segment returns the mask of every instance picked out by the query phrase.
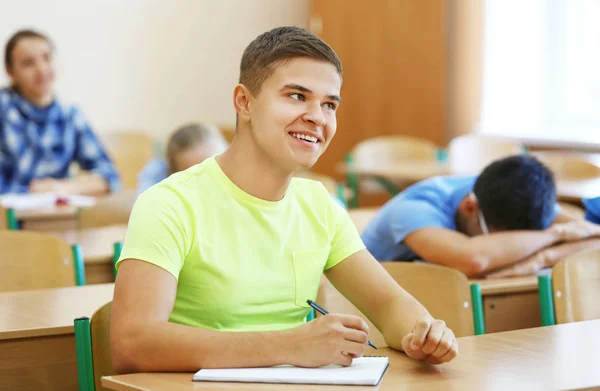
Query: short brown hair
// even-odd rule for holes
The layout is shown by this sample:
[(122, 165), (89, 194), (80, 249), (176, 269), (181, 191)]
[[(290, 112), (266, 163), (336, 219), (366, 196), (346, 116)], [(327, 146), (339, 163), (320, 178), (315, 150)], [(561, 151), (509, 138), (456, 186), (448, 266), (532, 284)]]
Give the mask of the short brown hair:
[(211, 140), (222, 142), (225, 147), (227, 142), (218, 128), (210, 124), (198, 123), (191, 123), (180, 127), (171, 135), (168, 141), (166, 149), (166, 158), (168, 166), (168, 170), (170, 174), (174, 173), (175, 167), (175, 159), (176, 155), (193, 147), (201, 143)]
[(41, 33), (34, 30), (21, 30), (13, 34), (5, 46), (4, 59), (5, 69), (10, 70), (13, 64), (12, 63), (13, 57), (12, 59), (14, 49), (20, 40), (27, 38), (37, 38), (45, 40), (50, 46), (53, 51), (54, 47), (52, 41), (45, 35)]
[(283, 62), (299, 57), (308, 57), (333, 64), (341, 77), (342, 73), (342, 63), (331, 47), (322, 39), (308, 30), (291, 26), (275, 28), (260, 35), (249, 44), (244, 51), (241, 61), (239, 82), (245, 85), (254, 95), (259, 93), (262, 83), (275, 71), (275, 66)]

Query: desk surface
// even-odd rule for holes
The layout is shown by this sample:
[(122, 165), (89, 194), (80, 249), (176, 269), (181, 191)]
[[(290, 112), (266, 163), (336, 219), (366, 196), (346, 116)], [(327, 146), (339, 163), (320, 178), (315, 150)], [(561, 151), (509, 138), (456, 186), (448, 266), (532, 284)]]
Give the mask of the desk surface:
[(43, 220), (66, 219), (74, 219), (79, 211), (79, 207), (69, 206), (63, 206), (61, 207), (34, 209), (16, 210), (15, 212), (17, 219), (22, 220)]
[(48, 234), (59, 237), (70, 244), (79, 244), (82, 249), (85, 264), (104, 263), (112, 261), (113, 252), (113, 243), (124, 240), (127, 228), (127, 225), (113, 225), (104, 227), (72, 230), (50, 231)]
[[(390, 365), (378, 389), (383, 390), (534, 390), (567, 389), (600, 386), (600, 372), (597, 367), (600, 357), (600, 320), (563, 325), (459, 338), (460, 356), (451, 363), (436, 367), (409, 359), (402, 354), (388, 349), (379, 349), (377, 354), (390, 356)], [(156, 374), (135, 374), (105, 377), (102, 382), (105, 387), (118, 391), (137, 390), (167, 390), (178, 391), (202, 389), (215, 390), (235, 389), (244, 390), (328, 390), (345, 388), (327, 386), (247, 384), (235, 383), (193, 383), (191, 373)], [(352, 387), (352, 390), (373, 390), (373, 387)]]
[(98, 284), (85, 286), (26, 291), (8, 292), (0, 293), (0, 340), (73, 333), (73, 322), (75, 318), (83, 316), (91, 316), (98, 308), (112, 300), (113, 296), (114, 284)]

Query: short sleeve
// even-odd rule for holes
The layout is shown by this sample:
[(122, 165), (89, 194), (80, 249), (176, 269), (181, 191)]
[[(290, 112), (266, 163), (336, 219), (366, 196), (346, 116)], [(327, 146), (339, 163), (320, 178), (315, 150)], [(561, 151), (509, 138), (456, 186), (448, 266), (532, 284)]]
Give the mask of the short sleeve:
[(334, 227), (335, 231), (332, 236), (331, 247), (325, 270), (329, 269), (336, 265), (350, 256), (366, 248), (354, 224), (351, 220), (347, 212), (339, 203), (330, 197), (329, 200), (329, 207), (331, 208), (330, 219), (330, 226)]
[(406, 200), (397, 204), (397, 207), (392, 211), (392, 215), (390, 219), (390, 226), (394, 242), (398, 244), (402, 243), (408, 235), (418, 230), (432, 227), (449, 228), (453, 228), (453, 216), (448, 216), (439, 209), (427, 202), (419, 200)]
[(188, 209), (185, 202), (178, 193), (165, 186), (155, 186), (142, 194), (137, 200), (132, 210), (124, 243), (120, 258), (117, 264), (117, 268), (124, 259), (138, 259), (158, 266), (169, 272), (177, 279), (193, 242), (194, 233), (191, 222), (191, 214)]

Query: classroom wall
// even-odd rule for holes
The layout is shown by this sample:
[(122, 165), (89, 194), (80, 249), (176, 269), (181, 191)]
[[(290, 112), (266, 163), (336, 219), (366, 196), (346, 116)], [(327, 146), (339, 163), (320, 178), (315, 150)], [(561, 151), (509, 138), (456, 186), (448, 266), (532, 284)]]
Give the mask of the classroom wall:
[[(232, 105), (232, 90), (237, 81), (239, 63), (243, 49), (258, 34), (278, 25), (294, 25), (308, 27), (309, 0), (97, 0), (0, 0), (0, 40), (3, 48), (10, 35), (19, 28), (33, 27), (50, 35), (57, 47), (59, 73), (56, 90), (62, 99), (77, 103), (84, 110), (97, 132), (104, 133), (125, 130), (140, 130), (162, 138), (181, 123), (193, 120), (203, 120), (230, 126), (235, 125), (235, 115)], [(3, 71), (0, 77), (0, 85), (6, 85), (7, 79)]]

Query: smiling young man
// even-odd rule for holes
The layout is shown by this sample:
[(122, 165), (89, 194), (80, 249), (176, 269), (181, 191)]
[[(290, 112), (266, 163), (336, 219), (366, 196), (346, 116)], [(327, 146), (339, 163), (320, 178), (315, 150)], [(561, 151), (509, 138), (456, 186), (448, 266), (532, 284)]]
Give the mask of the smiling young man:
[(245, 49), (240, 66), (240, 83), (234, 89), (233, 100), (238, 118), (237, 135), (227, 151), (185, 171), (177, 173), (143, 193), (134, 207), (119, 265), (112, 312), (111, 341), (113, 364), (118, 372), (147, 371), (193, 371), (200, 368), (269, 366), (286, 363), (309, 368), (333, 363), (346, 365), (364, 353), (368, 335), (367, 325), (358, 317), (333, 313), (305, 323), (310, 308), (306, 299), (315, 300), (322, 273), (380, 328), (389, 346), (406, 352), (410, 357), (434, 363), (448, 362), (458, 354), (456, 338), (443, 322), (433, 319), (424, 307), (397, 285), (365, 248), (346, 212), (332, 200), (325, 188), (318, 182), (292, 177), (295, 169), (311, 167), (328, 147), (336, 132), (336, 110), (340, 102), (342, 65), (332, 49), (316, 35), (297, 27), (281, 27), (260, 35)]

